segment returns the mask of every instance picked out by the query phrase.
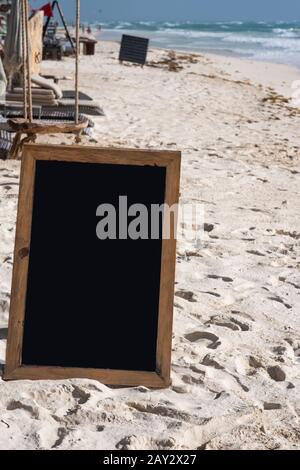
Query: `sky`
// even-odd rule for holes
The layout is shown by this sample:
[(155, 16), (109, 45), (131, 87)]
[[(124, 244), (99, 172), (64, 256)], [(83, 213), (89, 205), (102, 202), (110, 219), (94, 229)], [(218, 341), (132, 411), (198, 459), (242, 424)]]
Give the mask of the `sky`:
[[(82, 21), (92, 22), (117, 20), (132, 21), (160, 21), (229, 21), (244, 20), (267, 21), (278, 20), (287, 21), (300, 20), (300, 0), (81, 0)], [(69, 21), (74, 20), (75, 0), (59, 0), (65, 15)], [(47, 0), (30, 0), (31, 7), (35, 8), (47, 2)]]

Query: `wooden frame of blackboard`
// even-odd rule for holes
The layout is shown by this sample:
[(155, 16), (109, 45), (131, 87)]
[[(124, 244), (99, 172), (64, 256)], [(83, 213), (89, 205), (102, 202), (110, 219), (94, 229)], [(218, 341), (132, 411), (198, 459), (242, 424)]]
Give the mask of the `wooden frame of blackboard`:
[(37, 160), (59, 161), (70, 162), (156, 166), (166, 167), (166, 175), (165, 203), (171, 206), (178, 203), (179, 192), (181, 152), (141, 150), (102, 148), (92, 147), (48, 145), (25, 145), (22, 160), (16, 233), (9, 323), (6, 359), (4, 374), (4, 380), (29, 379), (50, 379), (87, 378), (98, 380), (108, 385), (117, 385), (132, 386), (141, 385), (152, 388), (164, 388), (170, 386), (171, 353), (176, 252), (176, 234), (172, 233), (170, 238), (162, 240), (161, 272), (156, 362), (156, 372), (147, 372), (116, 370), (72, 368), (22, 365), (22, 346), (28, 271), (29, 263), (34, 188), (35, 182), (35, 168)]

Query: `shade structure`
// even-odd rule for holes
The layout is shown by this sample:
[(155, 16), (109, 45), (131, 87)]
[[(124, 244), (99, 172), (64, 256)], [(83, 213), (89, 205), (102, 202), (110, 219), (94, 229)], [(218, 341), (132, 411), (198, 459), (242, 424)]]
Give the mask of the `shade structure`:
[(5, 55), (4, 62), (4, 66), (8, 77), (11, 80), (14, 74), (20, 71), (22, 64), (23, 53), (22, 48), (22, 25), (21, 21), (22, 17), (21, 0), (11, 0), (11, 9), (7, 25), (7, 33), (4, 46), (4, 51)]

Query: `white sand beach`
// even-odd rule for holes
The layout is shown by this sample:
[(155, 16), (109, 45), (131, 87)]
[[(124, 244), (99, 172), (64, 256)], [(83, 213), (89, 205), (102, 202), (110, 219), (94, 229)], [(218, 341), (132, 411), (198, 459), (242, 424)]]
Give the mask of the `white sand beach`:
[[(289, 101), (293, 92), (292, 83), (300, 78), (300, 70), (287, 66), (212, 55), (202, 55), (151, 49), (147, 67), (118, 63), (118, 43), (99, 42), (96, 56), (81, 58), (80, 89), (94, 98), (104, 108), (105, 116), (94, 118), (96, 125), (93, 137), (84, 137), (82, 143), (88, 145), (178, 150), (182, 151), (181, 202), (202, 203), (205, 209), (206, 236), (200, 246), (184, 240), (178, 243), (171, 387), (165, 390), (150, 390), (143, 387), (127, 388), (108, 387), (92, 380), (36, 381), (0, 382), (0, 449), (300, 449), (300, 216), (300, 110)], [(8, 321), (20, 161), (0, 161), (0, 365), (4, 365)], [(43, 73), (74, 77), (74, 61), (70, 58), (59, 62), (43, 61)], [(73, 143), (74, 137), (50, 137), (39, 141)], [(61, 80), (60, 85), (66, 89), (73, 89), (73, 81)]]

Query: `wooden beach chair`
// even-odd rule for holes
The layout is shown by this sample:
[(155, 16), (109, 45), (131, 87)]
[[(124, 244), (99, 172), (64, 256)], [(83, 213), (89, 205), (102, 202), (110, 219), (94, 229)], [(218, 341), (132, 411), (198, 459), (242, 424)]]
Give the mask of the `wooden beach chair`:
[[(56, 84), (53, 81), (40, 76), (34, 76), (32, 80), (34, 84), (42, 88), (50, 90), (55, 94), (55, 98), (57, 102), (49, 104), (43, 103), (43, 111), (49, 113), (51, 106), (56, 107), (56, 111), (65, 112), (71, 112), (74, 110), (75, 102), (75, 90), (68, 90), (64, 91)], [(104, 111), (98, 104), (94, 102), (93, 98), (86, 94), (79, 91), (79, 113), (88, 115), (93, 116), (104, 116)]]

